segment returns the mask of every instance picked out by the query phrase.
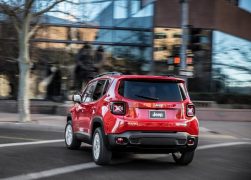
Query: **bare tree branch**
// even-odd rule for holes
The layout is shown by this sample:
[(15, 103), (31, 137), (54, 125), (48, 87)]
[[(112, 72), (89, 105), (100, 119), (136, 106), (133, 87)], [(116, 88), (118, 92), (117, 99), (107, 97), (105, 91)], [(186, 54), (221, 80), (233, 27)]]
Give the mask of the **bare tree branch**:
[(30, 15), (32, 8), (32, 6), (35, 0), (25, 0), (24, 9), (25, 13), (24, 14), (25, 18), (29, 13)]
[(20, 30), (20, 23), (16, 20), (18, 19), (11, 17), (13, 16), (10, 16), (11, 20), (12, 18), (13, 24), (17, 32), (21, 31)]
[(53, 8), (58, 4), (64, 1), (67, 1), (65, 0), (55, 0), (53, 3), (44, 9), (40, 11), (39, 10), (36, 14), (35, 12), (33, 16), (36, 17), (41, 15), (49, 11)]
[(41, 26), (40, 24), (36, 24), (30, 31), (28, 35), (29, 40), (34, 34), (36, 34), (36, 33)]
[(14, 25), (17, 31), (19, 31), (21, 26), (21, 24), (17, 15), (17, 11), (19, 10), (19, 7), (16, 7), (14, 8), (5, 3), (6, 2), (1, 1), (0, 4), (0, 12), (1, 10), (4, 14), (8, 15), (13, 22)]
[(40, 22), (41, 18), (41, 16), (39, 16), (35, 19), (34, 23), (31, 24), (31, 28), (28, 34), (28, 38), (30, 39), (35, 33), (36, 35), (36, 33), (38, 30), (39, 29), (42, 27), (43, 27)]
[(111, 2), (107, 0), (103, 0), (88, 2), (79, 2), (79, 3), (68, 0), (55, 0), (53, 3), (46, 8), (38, 12), (33, 15), (35, 17), (39, 16), (51, 10), (52, 9), (58, 4), (62, 2), (64, 2), (75, 5), (88, 4), (93, 4), (98, 3), (109, 2)]
[(15, 9), (14, 9), (10, 6), (7, 4), (3, 2), (1, 2), (0, 5), (0, 11), (3, 11), (3, 13), (9, 16), (13, 16), (13, 17), (17, 18), (16, 14)]
[[(95, 1), (83, 2), (73, 2), (70, 0), (66, 0), (64, 1), (70, 4), (76, 5), (91, 4), (95, 4), (107, 2), (111, 2), (111, 0), (99, 0)], [(117, 0), (113, 0), (115, 1)]]
[(66, 15), (75, 19), (75, 20), (79, 20), (81, 19), (76, 16), (68, 12), (63, 11), (59, 10), (54, 10), (52, 11), (47, 11), (51, 13), (51, 12), (56, 13), (54, 12), (59, 13)]

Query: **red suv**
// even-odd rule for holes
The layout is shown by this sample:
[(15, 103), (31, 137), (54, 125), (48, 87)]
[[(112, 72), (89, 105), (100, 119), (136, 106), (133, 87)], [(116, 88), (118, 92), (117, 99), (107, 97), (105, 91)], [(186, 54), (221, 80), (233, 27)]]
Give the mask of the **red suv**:
[(74, 106), (70, 109), (65, 130), (65, 143), (68, 149), (78, 149), (83, 141), (84, 142), (92, 145), (92, 150), (93, 158), (96, 164), (109, 164), (112, 156), (112, 152), (121, 151), (144, 153), (172, 153), (175, 162), (182, 165), (187, 165), (193, 160), (194, 152), (198, 142), (198, 120), (195, 114), (195, 107), (190, 99), (184, 83), (184, 80), (170, 76), (123, 75), (118, 73), (107, 73), (99, 76), (89, 82), (83, 92), (79, 95), (73, 95)]

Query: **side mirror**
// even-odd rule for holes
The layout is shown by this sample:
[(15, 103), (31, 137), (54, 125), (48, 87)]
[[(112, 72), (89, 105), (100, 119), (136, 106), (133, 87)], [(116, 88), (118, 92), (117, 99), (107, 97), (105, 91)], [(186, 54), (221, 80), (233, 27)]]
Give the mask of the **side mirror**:
[(73, 95), (72, 99), (73, 101), (73, 102), (77, 103), (81, 103), (81, 96), (77, 94), (78, 95)]

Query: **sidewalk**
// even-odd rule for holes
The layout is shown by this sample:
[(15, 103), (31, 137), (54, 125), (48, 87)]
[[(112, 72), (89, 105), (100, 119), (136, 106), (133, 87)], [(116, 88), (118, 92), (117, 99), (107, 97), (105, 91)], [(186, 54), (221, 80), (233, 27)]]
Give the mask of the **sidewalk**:
[(208, 121), (244, 121), (251, 122), (251, 109), (233, 109), (215, 108), (197, 108), (196, 111), (196, 116), (197, 116), (199, 120)]
[[(32, 114), (51, 114), (62, 115), (66, 115), (66, 113), (68, 109), (73, 103), (72, 101), (68, 101), (64, 103), (59, 102), (55, 102), (42, 100), (31, 100), (30, 103), (30, 110)], [(0, 112), (13, 113), (17, 113), (17, 101), (15, 100), (0, 100)]]
[(18, 122), (18, 114), (16, 113), (6, 113), (0, 112), (0, 123), (5, 124), (15, 124), (21, 127), (23, 125), (37, 125), (41, 126), (46, 127), (50, 129), (60, 129), (60, 130), (64, 129), (64, 128), (66, 124), (66, 116), (51, 115), (45, 114), (31, 114), (31, 119), (32, 121), (26, 123), (22, 123)]

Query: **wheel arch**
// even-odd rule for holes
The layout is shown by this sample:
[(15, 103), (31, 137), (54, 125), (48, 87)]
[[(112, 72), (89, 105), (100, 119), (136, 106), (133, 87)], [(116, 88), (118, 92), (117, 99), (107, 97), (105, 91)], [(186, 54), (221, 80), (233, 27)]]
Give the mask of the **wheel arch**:
[(72, 121), (72, 117), (71, 113), (68, 113), (67, 116), (66, 122), (67, 120), (67, 122)]
[(93, 118), (91, 126), (91, 130), (90, 134), (91, 136), (90, 137), (92, 142), (93, 135), (96, 128), (100, 127), (103, 131), (104, 132), (105, 132), (104, 127), (103, 121), (102, 117), (98, 116), (97, 116)]

